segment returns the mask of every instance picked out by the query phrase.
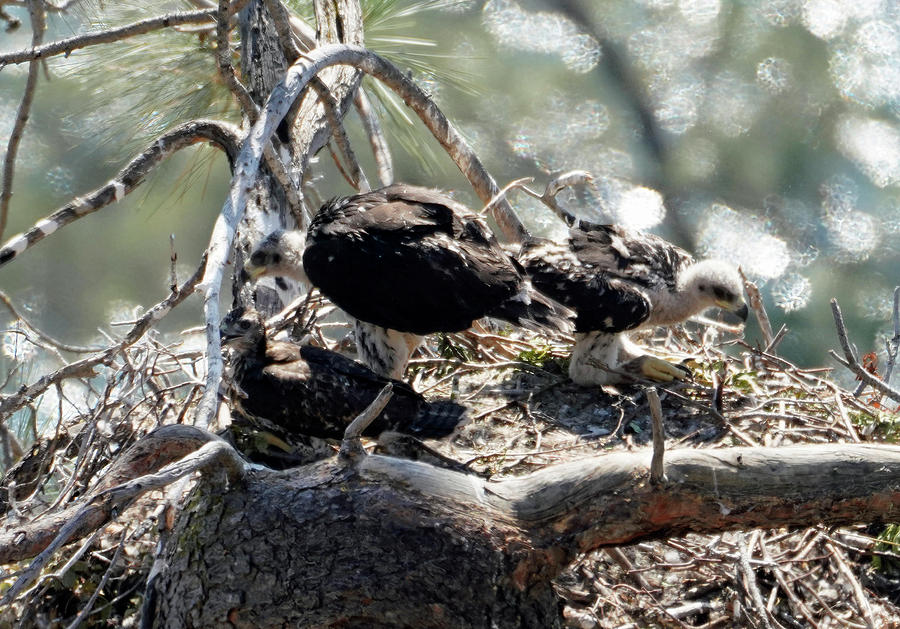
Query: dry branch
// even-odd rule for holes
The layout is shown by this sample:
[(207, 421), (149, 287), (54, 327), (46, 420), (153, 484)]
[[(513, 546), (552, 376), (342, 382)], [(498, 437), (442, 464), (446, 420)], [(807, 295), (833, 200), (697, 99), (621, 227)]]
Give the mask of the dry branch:
[[(30, 112), (37, 84), (38, 74), (41, 64), (36, 60), (32, 60), (29, 64), (26, 82), (8, 143), (6, 153), (4, 158), (2, 188), (0, 192), (0, 238), (4, 233), (8, 217), (9, 205), (11, 200), (13, 180), (18, 149)], [(28, 0), (27, 4), (32, 25), (32, 48), (38, 47), (42, 43), (46, 25), (46, 17), (43, 0)]]
[[(650, 452), (611, 454), (552, 466), (522, 477), (497, 482), (423, 463), (378, 455), (362, 456), (354, 467), (333, 459), (282, 473), (252, 472), (237, 489), (225, 493), (197, 492), (200, 499), (178, 524), (166, 553), (167, 565), (152, 589), (159, 606), (154, 626), (163, 627), (195, 609), (202, 610), (195, 626), (211, 626), (228, 612), (238, 626), (332, 626), (351, 616), (362, 626), (556, 626), (559, 606), (548, 585), (580, 552), (641, 539), (742, 528), (844, 523), (900, 516), (900, 448), (841, 446), (707, 450), (677, 450), (668, 454), (668, 486), (656, 487), (649, 482)], [(239, 570), (221, 564), (223, 553), (234, 556)], [(721, 559), (735, 565), (741, 556), (737, 548)], [(237, 590), (245, 595), (236, 606), (226, 594)], [(298, 603), (296, 592), (312, 593)]]
[(159, 137), (146, 150), (136, 157), (108, 183), (82, 197), (77, 198), (37, 223), (26, 232), (12, 237), (0, 248), (0, 267), (8, 263), (35, 244), (61, 228), (79, 219), (121, 199), (140, 185), (151, 169), (175, 151), (200, 142), (209, 142), (223, 150), (228, 157), (230, 163), (234, 161), (240, 141), (240, 132), (230, 124), (211, 120), (196, 120), (181, 125)]
[(123, 454), (85, 499), (58, 512), (45, 515), (33, 521), (17, 525), (7, 525), (0, 533), (0, 565), (26, 559), (44, 551), (65, 531), (65, 538), (57, 542), (55, 547), (90, 534), (110, 519), (114, 509), (122, 510), (123, 506), (149, 490), (159, 486), (161, 481), (153, 475), (170, 464), (186, 457), (209, 442), (221, 442), (214, 435), (189, 426), (173, 425), (160, 428), (150, 433)]
[(644, 538), (724, 530), (807, 525), (818, 522), (829, 526), (900, 517), (900, 447), (843, 444), (834, 446), (801, 446), (778, 448), (734, 448), (711, 450), (680, 449), (666, 452), (667, 485), (655, 487), (649, 483), (650, 452), (620, 452), (553, 466), (530, 475), (494, 482), (413, 462), (370, 456), (360, 465), (363, 475), (421, 492), (435, 499), (528, 529), (535, 547), (556, 548), (568, 556), (577, 551), (584, 552), (600, 546), (622, 544)]
[(17, 64), (63, 54), (67, 55), (78, 49), (94, 45), (111, 43), (157, 30), (191, 24), (213, 23), (215, 18), (215, 9), (198, 11), (172, 13), (143, 20), (122, 27), (76, 36), (23, 50), (0, 54), (0, 70), (4, 65)]
[(851, 347), (839, 305), (836, 299), (831, 299), (831, 306), (839, 340), (846, 360), (837, 355), (833, 350), (828, 350), (832, 357), (844, 366), (854, 372), (859, 379), (881, 393), (900, 403), (900, 391), (892, 387), (886, 382), (869, 373), (858, 361), (856, 354)]
[(96, 366), (109, 363), (115, 355), (139, 340), (150, 327), (160, 320), (185, 299), (192, 294), (200, 280), (205, 260), (201, 260), (200, 266), (181, 288), (148, 310), (140, 317), (122, 340), (114, 345), (96, 354), (68, 364), (56, 371), (45, 375), (30, 385), (23, 387), (15, 393), (0, 399), (0, 421), (4, 421), (9, 415), (33, 400), (51, 386), (56, 385), (68, 378), (77, 378), (92, 377)]

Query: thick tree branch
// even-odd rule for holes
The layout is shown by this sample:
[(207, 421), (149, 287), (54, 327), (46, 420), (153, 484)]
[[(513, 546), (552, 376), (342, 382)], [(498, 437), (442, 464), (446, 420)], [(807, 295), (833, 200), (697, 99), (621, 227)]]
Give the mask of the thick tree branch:
[[(35, 579), (56, 550), (71, 540), (87, 535), (108, 522), (146, 492), (163, 487), (193, 472), (214, 467), (224, 470), (233, 483), (244, 474), (244, 464), (231, 446), (213, 435), (187, 426), (167, 426), (156, 430), (130, 449), (112, 471), (117, 479), (127, 475), (129, 479), (112, 486), (107, 482), (102, 482), (83, 503), (27, 524), (0, 532), (0, 564), (23, 559), (40, 552), (0, 601), (0, 606), (8, 604)], [(141, 469), (147, 469), (147, 463), (160, 466), (141, 474)]]
[(493, 519), (527, 529), (536, 548), (557, 549), (552, 555), (561, 559), (560, 568), (576, 553), (607, 545), (618, 545), (645, 538), (736, 529), (808, 525), (815, 522), (834, 525), (900, 518), (900, 447), (844, 444), (832, 446), (814, 446), (771, 448), (685, 449), (666, 452), (666, 485), (654, 486), (649, 481), (652, 452), (620, 452), (546, 468), (529, 475), (496, 483), (415, 462), (370, 455), (359, 466), (364, 476), (416, 491), (478, 517)]
[(231, 163), (237, 154), (240, 138), (240, 134), (236, 127), (227, 123), (208, 120), (196, 120), (181, 125), (159, 137), (142, 153), (136, 157), (108, 183), (82, 197), (77, 198), (37, 223), (26, 232), (12, 237), (0, 248), (0, 268), (38, 242), (61, 228), (122, 198), (143, 182), (150, 170), (175, 151), (200, 142), (210, 142), (223, 150)]

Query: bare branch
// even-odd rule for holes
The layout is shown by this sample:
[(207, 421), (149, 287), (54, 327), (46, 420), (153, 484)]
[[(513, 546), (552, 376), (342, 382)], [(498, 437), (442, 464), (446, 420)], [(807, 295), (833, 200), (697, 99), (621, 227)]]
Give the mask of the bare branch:
[(199, 11), (172, 13), (143, 20), (121, 27), (95, 33), (80, 35), (29, 49), (0, 54), (0, 68), (6, 65), (23, 63), (63, 54), (67, 55), (78, 49), (94, 45), (110, 43), (157, 30), (190, 24), (214, 23), (216, 9)]
[(231, 59), (231, 48), (229, 38), (229, 19), (232, 13), (230, 0), (219, 0), (216, 16), (216, 61), (219, 74), (228, 88), (237, 99), (244, 113), (252, 124), (257, 116), (257, 107), (246, 87), (240, 82), (235, 73)]
[(763, 338), (763, 342), (767, 348), (774, 348), (776, 344), (771, 324), (767, 313), (765, 309), (759, 289), (745, 276), (742, 269), (738, 269), (747, 295), (750, 308), (752, 309), (759, 323)]
[(372, 108), (366, 92), (361, 88), (356, 91), (354, 103), (368, 137), (375, 160), (381, 185), (385, 186), (393, 183), (394, 177), (391, 152), (379, 120)]
[(34, 399), (48, 388), (69, 378), (93, 377), (95, 366), (109, 363), (116, 354), (139, 340), (148, 329), (194, 292), (196, 286), (199, 282), (205, 266), (205, 256), (195, 273), (182, 286), (179, 290), (147, 311), (134, 325), (122, 341), (97, 354), (66, 365), (58, 370), (42, 377), (34, 383), (0, 400), (0, 421)]
[(341, 457), (350, 458), (363, 452), (359, 439), (361, 434), (381, 412), (390, 400), (393, 394), (393, 383), (388, 383), (375, 398), (345, 429), (340, 451)]
[(664, 461), (665, 439), (661, 404), (660, 399), (655, 387), (647, 387), (646, 392), (651, 415), (652, 427), (653, 455), (651, 460), (650, 473), (650, 481), (654, 484), (660, 484), (665, 482)]
[[(223, 441), (209, 434), (211, 440), (196, 451), (164, 467), (157, 472), (141, 476), (93, 494), (75, 513), (67, 509), (65, 523), (53, 539), (22, 573), (0, 601), (0, 606), (7, 605), (36, 578), (55, 552), (77, 534), (83, 534), (86, 529), (92, 530), (104, 524), (130, 505), (134, 500), (148, 491), (165, 486), (189, 474), (210, 468), (224, 469), (232, 483), (243, 475), (243, 463), (234, 449)], [(0, 549), (4, 546), (5, 538), (18, 535), (5, 533), (0, 538)], [(5, 549), (4, 555), (9, 555), (9, 549)]]
[[(2, 189), (0, 189), (0, 239), (5, 229), (8, 218), (9, 205), (12, 197), (12, 187), (18, 150), (30, 112), (37, 83), (40, 64), (36, 59), (30, 62), (25, 86), (8, 144), (4, 160)], [(42, 0), (27, 0), (32, 27), (32, 48), (37, 47), (42, 43), (46, 25), (46, 17)]]
[(850, 345), (845, 325), (837, 299), (831, 299), (831, 306), (839, 340), (846, 359), (841, 359), (834, 350), (829, 350), (830, 355), (841, 364), (856, 374), (858, 378), (881, 393), (896, 401), (900, 401), (900, 392), (878, 378), (869, 373), (858, 361), (856, 356)]
[(78, 197), (52, 214), (39, 221), (27, 232), (11, 237), (0, 249), (0, 268), (44, 238), (65, 226), (116, 201), (120, 200), (140, 184), (152, 168), (175, 151), (200, 142), (208, 141), (221, 148), (232, 163), (237, 153), (241, 133), (231, 124), (210, 120), (196, 120), (181, 125), (159, 137), (142, 153), (136, 157), (108, 183), (82, 197)]
[(36, 327), (29, 321), (17, 310), (8, 296), (2, 291), (0, 291), (0, 301), (12, 314), (17, 319), (37, 336), (39, 340), (59, 350), (76, 353), (86, 353), (102, 351), (103, 347), (93, 347), (72, 345), (61, 342), (51, 337)]
[(900, 285), (894, 288), (893, 301), (893, 311), (892, 315), (893, 329), (893, 336), (886, 344), (887, 362), (884, 375), (884, 382), (890, 384), (891, 379), (896, 360), (900, 351)]

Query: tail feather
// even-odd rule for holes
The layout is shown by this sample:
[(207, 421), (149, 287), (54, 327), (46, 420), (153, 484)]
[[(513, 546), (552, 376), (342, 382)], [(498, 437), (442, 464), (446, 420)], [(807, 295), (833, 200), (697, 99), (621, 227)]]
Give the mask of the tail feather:
[(451, 401), (427, 402), (414, 419), (409, 427), (404, 431), (419, 437), (430, 438), (441, 438), (449, 435), (468, 421), (468, 409), (464, 406)]
[(530, 281), (525, 281), (521, 292), (511, 299), (503, 303), (498, 310), (488, 314), (492, 316), (506, 320), (536, 332), (559, 332), (567, 334), (573, 334), (576, 315), (574, 311), (533, 288)]

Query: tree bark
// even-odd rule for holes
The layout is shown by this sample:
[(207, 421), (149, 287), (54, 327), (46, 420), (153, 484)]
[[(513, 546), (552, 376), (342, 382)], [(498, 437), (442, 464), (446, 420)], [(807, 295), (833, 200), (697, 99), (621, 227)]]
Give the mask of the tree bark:
[(550, 583), (580, 552), (642, 539), (741, 528), (850, 523), (900, 517), (900, 447), (845, 446), (679, 450), (667, 454), (665, 486), (649, 483), (650, 452), (612, 454), (554, 466), (520, 478), (496, 482), (418, 462), (373, 455), (347, 464), (338, 458), (283, 472), (251, 472), (238, 485), (217, 491), (202, 485), (186, 505), (165, 552), (165, 568), (154, 582), (155, 616), (144, 619), (159, 627), (212, 627), (229, 621), (234, 627), (556, 627), (563, 621)]
[[(251, 0), (240, 14), (242, 45), (241, 69), (243, 77), (255, 102), (261, 107), (274, 87), (279, 83), (293, 60), (286, 59), (273, 19), (264, 0)], [(284, 190), (265, 164), (261, 164), (259, 178), (248, 200), (247, 209), (235, 242), (234, 268), (240, 268), (253, 246), (273, 230), (296, 228), (299, 222), (289, 206)], [(288, 140), (283, 146), (283, 155), (298, 185), (307, 175), (310, 160), (326, 143), (332, 132), (324, 109), (314, 91), (310, 90), (299, 103), (289, 123)], [(362, 12), (358, 0), (340, 0), (334, 3), (320, 0), (315, 3), (319, 26), (317, 34), (318, 43), (363, 43)], [(337, 115), (341, 119), (347, 111), (360, 80), (360, 74), (353, 69), (339, 68), (321, 75), (338, 105)], [(255, 293), (255, 308), (267, 315), (275, 314), (300, 294), (300, 288), (292, 281), (281, 280), (277, 291), (267, 284), (257, 285)], [(242, 290), (247, 279), (236, 273), (233, 289), (235, 305), (246, 304), (248, 295)]]

